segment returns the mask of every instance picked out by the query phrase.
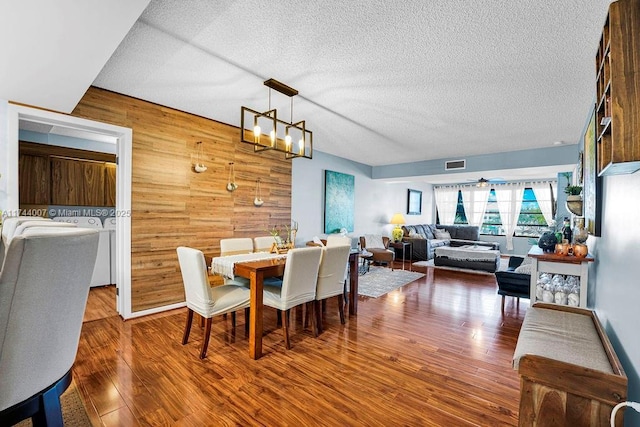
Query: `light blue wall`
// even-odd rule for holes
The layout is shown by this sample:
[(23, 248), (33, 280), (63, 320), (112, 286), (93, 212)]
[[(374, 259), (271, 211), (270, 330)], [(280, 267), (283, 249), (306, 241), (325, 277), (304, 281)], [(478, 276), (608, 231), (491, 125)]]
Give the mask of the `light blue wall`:
[[(636, 217), (640, 198), (640, 172), (629, 175), (604, 177), (601, 238), (590, 237), (588, 244), (596, 260), (590, 271), (590, 300), (595, 302), (594, 307), (608, 334), (623, 365), (629, 381), (628, 400), (640, 402), (640, 334), (638, 327), (640, 320), (640, 223)], [(640, 426), (640, 414), (628, 408), (625, 412), (625, 426)]]
[[(297, 244), (303, 244), (315, 236), (324, 237), (324, 171), (329, 170), (354, 175), (355, 179), (355, 207), (354, 230), (350, 235), (357, 236), (369, 233), (390, 236), (392, 228), (389, 222), (393, 214), (397, 212), (403, 213), (408, 224), (426, 223), (434, 221), (434, 211), (432, 186), (425, 183), (388, 183), (381, 180), (371, 180), (372, 167), (317, 151), (314, 151), (312, 160), (304, 159), (294, 159), (292, 171), (292, 220), (298, 221), (299, 229), (297, 239)], [(406, 215), (408, 188), (423, 191), (422, 215)]]
[(116, 144), (84, 139), (80, 138), (66, 136), (53, 134), (44, 134), (39, 132), (20, 130), (19, 133), (19, 139), (22, 141), (45, 144), (77, 149), (99, 152), (103, 153), (116, 154)]
[[(578, 144), (562, 146), (489, 154), (468, 157), (445, 159), (437, 159), (433, 160), (373, 167), (372, 177), (375, 179), (419, 176), (463, 172), (482, 172), (506, 169), (513, 169), (533, 167), (551, 166), (565, 164), (575, 164), (578, 159)], [(462, 171), (444, 171), (445, 161), (458, 160), (466, 158), (466, 168)]]

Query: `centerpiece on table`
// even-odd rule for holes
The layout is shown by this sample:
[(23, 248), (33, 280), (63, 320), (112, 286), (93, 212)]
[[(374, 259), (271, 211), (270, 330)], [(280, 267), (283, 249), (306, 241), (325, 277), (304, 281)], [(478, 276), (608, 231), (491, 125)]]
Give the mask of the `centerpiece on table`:
[(290, 249), (294, 248), (296, 235), (298, 230), (298, 225), (297, 221), (293, 221), (292, 225), (290, 226), (286, 224), (281, 226), (273, 226), (268, 232), (275, 238), (271, 248), (271, 253), (286, 253)]

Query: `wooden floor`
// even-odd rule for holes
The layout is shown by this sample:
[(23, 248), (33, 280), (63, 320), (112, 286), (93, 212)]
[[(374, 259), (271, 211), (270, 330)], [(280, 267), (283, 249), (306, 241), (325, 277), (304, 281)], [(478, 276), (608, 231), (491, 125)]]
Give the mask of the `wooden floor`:
[(240, 314), (234, 335), (230, 320), (215, 319), (207, 359), (198, 359), (203, 332), (195, 321), (189, 344), (180, 345), (187, 309), (182, 309), (124, 322), (117, 316), (88, 316), (82, 334), (73, 374), (95, 425), (116, 426), (222, 426), (238, 425), (249, 426), (396, 426), (482, 426), (517, 425), (519, 380), (511, 365), (511, 359), (528, 300), (523, 300), (518, 307), (515, 299), (508, 298), (503, 317), (494, 276), (469, 274), (425, 267), (426, 276), (378, 299), (359, 297), (359, 316), (349, 318), (344, 326), (340, 324), (334, 300), (329, 301), (324, 332), (316, 339), (308, 329), (303, 329), (300, 314), (292, 316), (292, 350), (286, 350), (274, 311), (266, 308), (265, 319), (264, 356), (256, 362), (248, 358), (248, 339), (244, 331), (244, 315)]

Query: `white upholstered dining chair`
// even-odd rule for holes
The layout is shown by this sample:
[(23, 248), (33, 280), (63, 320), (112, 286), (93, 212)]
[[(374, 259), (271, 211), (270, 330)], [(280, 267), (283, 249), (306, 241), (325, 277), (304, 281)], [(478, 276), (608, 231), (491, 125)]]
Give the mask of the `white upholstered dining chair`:
[(289, 313), (290, 309), (305, 303), (312, 314), (311, 318), (314, 325), (314, 333), (316, 333), (313, 309), (319, 267), (323, 248), (317, 247), (292, 248), (288, 253), (281, 286), (264, 283), (263, 304), (281, 311), (283, 315), (282, 320), (283, 332), (286, 348), (290, 350), (289, 331)]
[(13, 425), (23, 419), (31, 417), (34, 425), (63, 426), (59, 397), (71, 383), (71, 369), (76, 356), (93, 267), (96, 258), (99, 236), (97, 231), (73, 228), (33, 227), (12, 238), (9, 244), (0, 277), (0, 425)]
[(254, 238), (254, 252), (270, 252), (273, 244), (275, 241), (273, 236), (262, 236)]
[[(220, 240), (221, 256), (225, 256), (232, 255), (250, 253), (254, 252), (253, 240), (250, 238), (229, 238)], [(225, 276), (224, 281), (225, 285), (237, 285), (249, 287), (250, 283), (248, 279), (241, 277), (236, 277), (232, 279)]]
[(327, 236), (326, 241), (326, 245), (327, 247), (336, 246), (349, 245), (350, 248), (352, 242), (352, 238), (347, 236), (345, 236), (338, 234), (332, 234)]
[(232, 326), (235, 327), (235, 311), (245, 308), (245, 324), (248, 325), (248, 309), (250, 305), (249, 291), (246, 287), (230, 284), (211, 287), (207, 275), (207, 268), (204, 255), (200, 250), (186, 247), (178, 247), (177, 251), (185, 292), (186, 302), (188, 310), (186, 323), (182, 342), (184, 346), (188, 341), (194, 312), (206, 319), (202, 348), (200, 354), (202, 360), (206, 355), (211, 331), (212, 317), (232, 312)]
[(322, 256), (318, 274), (315, 301), (316, 325), (318, 332), (322, 332), (322, 311), (320, 308), (320, 301), (323, 301), (331, 297), (338, 296), (338, 305), (341, 324), (345, 324), (344, 309), (344, 301), (343, 296), (346, 277), (345, 276), (345, 271), (351, 249), (350, 244), (339, 246), (329, 246), (322, 248)]

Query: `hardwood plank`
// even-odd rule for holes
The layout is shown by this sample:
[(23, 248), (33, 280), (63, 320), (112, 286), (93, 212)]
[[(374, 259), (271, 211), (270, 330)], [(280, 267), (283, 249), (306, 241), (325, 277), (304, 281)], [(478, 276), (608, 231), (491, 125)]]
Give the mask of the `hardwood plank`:
[(359, 297), (359, 313), (341, 326), (337, 310), (326, 310), (324, 332), (316, 339), (309, 328), (304, 328), (302, 312), (292, 311), (291, 326), (292, 349), (286, 351), (280, 330), (276, 326), (275, 310), (265, 309), (264, 321), (263, 358), (254, 362), (247, 356), (248, 338), (244, 333), (245, 315), (239, 314), (235, 331), (228, 320), (216, 318), (213, 323), (208, 357), (202, 361), (198, 357), (204, 331), (194, 322), (189, 342), (184, 346), (180, 345), (186, 311), (182, 309), (123, 322), (117, 315), (84, 323), (74, 374), (77, 383), (87, 390), (85, 399), (99, 410), (104, 425), (193, 425), (354, 425), (468, 426), (483, 425), (513, 426), (518, 423), (519, 377), (511, 366), (511, 360), (526, 308), (508, 303), (502, 316), (494, 277), (428, 270), (426, 276), (380, 298)]

